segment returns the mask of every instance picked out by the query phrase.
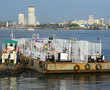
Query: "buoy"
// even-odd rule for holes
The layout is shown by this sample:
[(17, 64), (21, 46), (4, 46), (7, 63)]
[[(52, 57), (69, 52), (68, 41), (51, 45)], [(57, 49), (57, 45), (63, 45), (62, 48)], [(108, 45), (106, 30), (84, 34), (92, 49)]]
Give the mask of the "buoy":
[(96, 70), (101, 70), (102, 68), (103, 67), (99, 64), (96, 64)]
[(85, 67), (86, 70), (90, 70), (91, 68), (90, 64), (86, 64)]
[(74, 67), (74, 71), (79, 71), (80, 69), (79, 65), (75, 65)]

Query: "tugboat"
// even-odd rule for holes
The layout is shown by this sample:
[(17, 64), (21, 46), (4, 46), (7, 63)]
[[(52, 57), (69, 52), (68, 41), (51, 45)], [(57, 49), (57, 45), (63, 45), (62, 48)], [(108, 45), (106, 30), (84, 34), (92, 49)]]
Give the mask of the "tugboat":
[(2, 58), (0, 66), (0, 72), (3, 72), (0, 74), (5, 74), (3, 73), (8, 74), (14, 74), (12, 75), (19, 73), (23, 70), (23, 64), (20, 63), (20, 54), (18, 46), (17, 47), (18, 42), (14, 40), (4, 40), (2, 46)]
[(17, 41), (11, 40), (4, 40), (3, 44), (4, 42), (3, 46), (2, 57), (2, 64), (6, 64), (4, 63), (9, 64), (17, 64), (17, 60), (18, 56), (16, 55), (20, 52), (17, 50)]

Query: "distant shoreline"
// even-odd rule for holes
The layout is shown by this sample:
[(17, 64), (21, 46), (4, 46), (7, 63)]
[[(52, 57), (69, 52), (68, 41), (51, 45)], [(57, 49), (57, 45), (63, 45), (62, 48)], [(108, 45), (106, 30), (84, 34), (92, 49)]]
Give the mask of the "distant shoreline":
[(29, 31), (34, 30), (108, 30), (109, 32), (110, 29), (90, 29), (78, 28), (71, 28), (73, 29), (69, 28), (71, 29), (67, 28), (68, 29), (62, 28), (40, 28), (42, 27), (38, 28), (16, 28), (8, 27), (10, 28), (5, 27), (1, 27), (3, 28), (0, 28), (0, 30), (31, 30)]

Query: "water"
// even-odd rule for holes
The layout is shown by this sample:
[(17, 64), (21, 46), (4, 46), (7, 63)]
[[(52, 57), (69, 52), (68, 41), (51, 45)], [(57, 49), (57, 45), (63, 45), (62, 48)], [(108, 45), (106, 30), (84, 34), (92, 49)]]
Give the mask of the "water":
[[(67, 74), (58, 74), (48, 75), (44, 75), (30, 71), (25, 71), (25, 72), (19, 75), (15, 76), (10, 76), (4, 75), (6, 76), (0, 76), (0, 90), (110, 90), (110, 75), (109, 73), (103, 74)], [(31, 38), (33, 33), (39, 33), (40, 35), (40, 37), (48, 37), (48, 35), (52, 35), (55, 37), (53, 38), (58, 38), (71, 39), (72, 37), (76, 37), (81, 40), (87, 40), (91, 41), (98, 42), (97, 38), (100, 38), (102, 41), (103, 48), (103, 52), (102, 53), (107, 57), (105, 58), (110, 59), (110, 54), (109, 56), (110, 50), (109, 46), (110, 44), (110, 31), (103, 31), (105, 30), (100, 31), (96, 30), (98, 31), (83, 30), (85, 31), (75, 31), (69, 30), (71, 31), (63, 30), (59, 31), (59, 30), (54, 31), (44, 30), (37, 30), (33, 31), (19, 30), (21, 31), (14, 30), (14, 34), (16, 38)], [(11, 31), (9, 30), (0, 30), (0, 48), (1, 48), (3, 40), (10, 39), (10, 35)]]
[(18, 76), (14, 77), (12, 76), (8, 77), (10, 76), (1, 77), (0, 80), (0, 90), (110, 90), (110, 74), (75, 74), (77, 75), (69, 74), (63, 74), (47, 75), (43, 75), (36, 73), (30, 72), (26, 73), (28, 72), (24, 73), (23, 73)]

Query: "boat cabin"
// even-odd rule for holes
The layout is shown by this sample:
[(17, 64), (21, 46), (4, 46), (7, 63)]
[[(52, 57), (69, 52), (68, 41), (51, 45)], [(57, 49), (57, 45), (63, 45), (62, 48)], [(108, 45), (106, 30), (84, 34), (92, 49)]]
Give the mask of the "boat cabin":
[(5, 40), (3, 41), (2, 50), (2, 63), (12, 63), (16, 64), (17, 60), (16, 61), (17, 57), (17, 43), (19, 42), (12, 40)]

